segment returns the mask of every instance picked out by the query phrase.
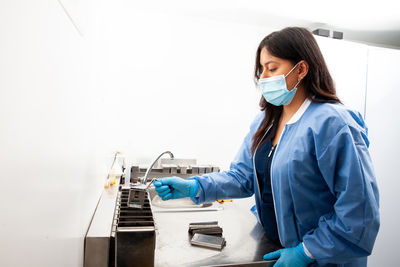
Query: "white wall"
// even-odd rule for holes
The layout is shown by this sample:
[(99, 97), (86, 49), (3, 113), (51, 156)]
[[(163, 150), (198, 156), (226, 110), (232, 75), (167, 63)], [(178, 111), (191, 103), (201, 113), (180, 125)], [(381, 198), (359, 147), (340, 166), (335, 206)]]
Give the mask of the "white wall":
[(400, 120), (398, 114), (398, 102), (400, 97), (399, 88), (400, 80), (398, 68), (398, 62), (400, 62), (400, 50), (376, 48), (370, 47), (368, 61), (368, 81), (367, 100), (366, 121), (369, 127), (369, 136), (371, 141), (370, 150), (376, 173), (380, 194), (381, 227), (377, 239), (373, 254), (369, 260), (369, 266), (398, 266), (398, 242), (400, 239), (400, 234), (398, 228), (400, 222), (399, 211), (400, 196), (398, 192), (400, 187), (398, 171), (400, 144), (398, 136), (400, 131)]
[(62, 1), (79, 30), (74, 27), (59, 2), (48, 0), (33, 1), (21, 0), (0, 1), (0, 148), (1, 179), (0, 266), (81, 266), (83, 259), (83, 239), (103, 186), (113, 153), (117, 150), (124, 152), (130, 161), (148, 163), (160, 152), (170, 148), (177, 157), (195, 157), (201, 162), (217, 164), (227, 168), (248, 129), (249, 124), (258, 110), (258, 94), (252, 81), (252, 75), (255, 52), (258, 43), (270, 30), (249, 25), (168, 9), (139, 6), (129, 1)]
[[(114, 1), (103, 7), (107, 12), (104, 17), (100, 43), (104, 43), (105, 62), (97, 71), (98, 80), (97, 89), (107, 96), (104, 101), (110, 110), (118, 108), (118, 111), (104, 114), (110, 122), (114, 120), (126, 130), (118, 133), (118, 144), (132, 161), (140, 163), (148, 163), (162, 151), (169, 149), (178, 157), (193, 157), (204, 163), (213, 163), (227, 168), (248, 129), (249, 124), (258, 110), (259, 96), (252, 81), (255, 51), (260, 40), (269, 31), (242, 24), (215, 20), (169, 9), (152, 8), (125, 1)], [(103, 136), (111, 136), (110, 131)]]
[(365, 97), (366, 93), (368, 49), (367, 45), (341, 40), (316, 36), (317, 41), (325, 60), (331, 75), (334, 81), (338, 96), (345, 105), (360, 112), (365, 117)]
[(0, 153), (1, 175), (0, 266), (79, 266), (82, 261), (83, 238), (101, 191), (101, 186), (108, 167), (110, 150), (98, 145), (97, 138), (103, 126), (97, 122), (97, 111), (101, 108), (93, 99), (95, 91), (91, 81), (90, 43), (76, 32), (57, 1), (30, 1), (15, 0), (0, 2), (0, 126)]

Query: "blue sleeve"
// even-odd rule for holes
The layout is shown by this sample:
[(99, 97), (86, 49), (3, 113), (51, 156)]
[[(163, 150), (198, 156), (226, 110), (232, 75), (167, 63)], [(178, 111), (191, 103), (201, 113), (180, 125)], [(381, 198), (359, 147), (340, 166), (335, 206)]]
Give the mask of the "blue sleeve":
[(362, 257), (370, 255), (378, 232), (380, 223), (379, 216), (379, 196), (373, 168), (368, 149), (368, 140), (366, 132), (348, 125), (344, 125), (331, 140), (329, 145), (322, 151), (316, 153), (319, 169), (330, 190), (336, 197), (333, 210), (319, 219), (318, 227), (308, 232), (303, 238), (303, 242), (309, 251), (320, 264), (328, 263), (343, 263), (352, 258)]
[(230, 165), (230, 169), (219, 173), (217, 172), (199, 176), (192, 177), (191, 179), (196, 179), (199, 183), (200, 193), (199, 197), (191, 198), (196, 203), (212, 202), (218, 199), (243, 198), (251, 196), (254, 192), (253, 177), (253, 166), (251, 150), (252, 142), (252, 138), (254, 134), (258, 129), (261, 122), (264, 117), (264, 113), (260, 113), (253, 122), (250, 127), (250, 131), (246, 136), (239, 150)]

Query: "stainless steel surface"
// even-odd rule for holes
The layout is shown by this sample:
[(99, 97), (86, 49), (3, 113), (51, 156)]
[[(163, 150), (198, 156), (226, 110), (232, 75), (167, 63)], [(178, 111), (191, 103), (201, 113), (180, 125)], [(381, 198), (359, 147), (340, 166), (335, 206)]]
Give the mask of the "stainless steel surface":
[(213, 265), (207, 266), (210, 267), (223, 267), (227, 266), (232, 267), (272, 267), (276, 260), (272, 260), (274, 261), (266, 261), (248, 262), (235, 263), (229, 264)]
[(108, 267), (111, 232), (114, 216), (115, 206), (116, 204), (120, 179), (117, 177), (116, 184), (107, 189), (104, 189), (97, 206), (85, 238), (84, 267)]
[[(155, 266), (204, 266), (228, 264), (249, 264), (253, 262), (261, 261), (264, 254), (281, 248), (272, 242), (264, 235), (264, 231), (261, 225), (257, 223), (255, 216), (251, 213), (250, 209), (254, 202), (254, 198), (247, 198), (245, 199), (236, 199), (232, 202), (225, 202), (223, 211), (195, 212), (155, 213), (153, 214), (156, 226), (157, 240), (155, 254)], [(213, 250), (199, 247), (191, 246), (188, 233), (189, 223), (202, 221), (218, 221), (219, 226), (223, 227), (223, 235), (226, 240), (226, 247), (220, 251)]]
[(148, 191), (151, 200), (152, 208), (152, 212), (174, 212), (197, 211), (211, 211), (211, 210), (215, 211), (222, 210), (224, 207), (217, 202), (212, 203), (196, 204), (188, 198), (177, 199), (173, 199), (165, 201), (162, 200), (157, 194), (154, 187), (150, 187)]
[(186, 212), (202, 212), (215, 211), (219, 211), (223, 209), (222, 207), (216, 206), (211, 205), (211, 206), (206, 205), (202, 206), (204, 205), (201, 206), (197, 208), (183, 208), (185, 207), (177, 208), (162, 208), (154, 206), (152, 206), (154, 214), (155, 213), (167, 213)]
[(172, 160), (174, 157), (174, 156), (170, 151), (166, 151), (162, 153), (155, 159), (147, 170), (145, 174), (145, 175), (141, 181), (141, 183), (146, 184), (147, 182), (148, 175), (151, 171), (151, 170), (156, 162), (165, 154), (169, 154)]
[[(128, 199), (128, 188), (122, 188), (125, 192), (124, 197), (118, 192), (119, 178), (116, 185), (103, 191), (85, 240), (85, 258), (84, 266), (108, 266), (113, 267), (117, 258), (119, 257), (120, 266), (135, 266), (139, 262), (143, 263), (142, 266), (189, 266), (268, 266), (261, 262), (264, 254), (281, 248), (273, 243), (265, 236), (262, 226), (258, 224), (254, 215), (250, 212), (250, 208), (254, 203), (254, 198), (238, 199), (220, 205), (225, 209), (217, 211), (188, 212), (159, 212), (153, 213), (149, 208), (155, 208), (147, 199), (146, 210), (139, 209), (127, 210), (119, 206), (123, 199)], [(223, 235), (226, 240), (226, 247), (219, 251), (190, 245), (190, 241), (188, 233), (189, 222), (218, 221), (219, 226), (223, 227)], [(126, 257), (143, 257), (136, 261), (122, 261)], [(155, 225), (142, 224), (142, 219), (149, 220), (150, 216)], [(139, 245), (143, 240), (147, 240), (145, 245)]]

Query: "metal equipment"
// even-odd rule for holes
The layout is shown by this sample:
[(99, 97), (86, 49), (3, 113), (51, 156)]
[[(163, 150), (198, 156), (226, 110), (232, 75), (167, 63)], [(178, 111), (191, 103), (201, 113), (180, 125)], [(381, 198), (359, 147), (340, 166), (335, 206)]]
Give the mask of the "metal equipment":
[[(219, 171), (219, 168), (208, 165), (200, 166), (196, 165), (196, 160), (174, 159), (172, 153), (168, 151), (158, 156), (156, 160), (147, 168), (141, 168), (137, 166), (130, 167), (121, 179), (117, 178), (116, 185), (104, 190), (97, 206), (85, 238), (84, 267), (108, 267), (155, 266), (155, 261), (154, 256), (156, 245), (156, 234), (150, 196), (148, 188), (156, 178), (172, 176), (178, 176), (183, 178), (215, 171)], [(161, 159), (161, 164), (156, 165), (159, 159), (166, 153), (171, 155), (171, 159)]]
[(140, 206), (129, 205), (129, 195), (133, 203), (139, 203), (137, 190), (133, 189), (125, 189), (117, 185), (112, 191), (104, 191), (98, 205), (87, 234), (85, 238), (85, 246), (84, 267), (112, 267), (116, 266), (120, 267), (141, 266), (154, 266), (154, 255), (156, 238), (154, 220), (150, 205), (149, 197), (147, 192), (142, 190), (139, 197), (142, 198)]

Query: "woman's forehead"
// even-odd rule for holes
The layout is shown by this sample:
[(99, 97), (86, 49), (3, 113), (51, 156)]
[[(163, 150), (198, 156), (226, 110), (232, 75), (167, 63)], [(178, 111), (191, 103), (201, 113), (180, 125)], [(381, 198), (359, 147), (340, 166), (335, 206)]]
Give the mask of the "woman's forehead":
[(271, 63), (277, 63), (282, 62), (283, 59), (281, 59), (272, 55), (267, 49), (265, 46), (261, 51), (260, 54), (260, 63), (261, 65), (265, 65)]

